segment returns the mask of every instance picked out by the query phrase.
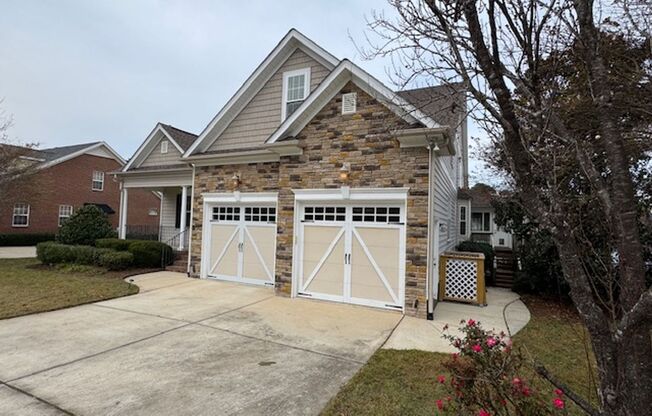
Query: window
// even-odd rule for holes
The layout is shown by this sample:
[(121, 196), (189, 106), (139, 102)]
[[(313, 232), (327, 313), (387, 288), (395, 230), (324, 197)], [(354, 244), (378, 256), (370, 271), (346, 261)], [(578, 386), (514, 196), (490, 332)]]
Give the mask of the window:
[(345, 221), (346, 217), (346, 207), (338, 206), (306, 206), (304, 209), (304, 221)]
[(164, 141), (161, 141), (160, 149), (160, 153), (163, 154), (168, 153), (168, 148), (169, 142), (166, 140), (162, 140)]
[(61, 226), (65, 220), (71, 216), (73, 212), (73, 206), (71, 205), (60, 205), (59, 207), (58, 220), (58, 225)]
[(27, 227), (29, 224), (29, 218), (30, 208), (29, 204), (20, 203), (15, 204), (13, 209), (12, 226), (15, 227)]
[(158, 209), (154, 208), (150, 208), (148, 212), (148, 216), (158, 216)]
[(471, 232), (491, 232), (491, 214), (488, 212), (475, 212), (471, 214)]
[(466, 235), (467, 233), (467, 207), (465, 206), (461, 206), (460, 209), (460, 220), (459, 218), (460, 232), (459, 230), (460, 235)]
[(276, 207), (244, 207), (245, 221), (250, 222), (263, 222), (274, 223), (276, 220)]
[(104, 172), (97, 171), (93, 171), (92, 180), (92, 190), (95, 191), (103, 191), (104, 177)]
[(222, 206), (218, 207), (213, 207), (212, 214), (212, 219), (215, 221), (240, 221), (240, 207), (229, 207)]
[(400, 207), (352, 207), (352, 222), (364, 222), (387, 223), (400, 223)]
[(299, 70), (286, 72), (283, 75), (283, 91), (282, 114), (282, 120), (284, 120), (288, 117), (293, 114), (296, 110), (303, 102), (309, 93), (310, 77), (310, 68), (307, 68)]

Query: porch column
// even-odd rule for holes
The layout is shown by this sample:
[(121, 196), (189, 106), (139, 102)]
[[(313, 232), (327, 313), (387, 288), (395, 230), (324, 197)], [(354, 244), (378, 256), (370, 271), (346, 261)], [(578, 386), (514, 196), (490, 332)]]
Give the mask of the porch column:
[(128, 199), (128, 192), (127, 188), (122, 188), (120, 198), (120, 205), (119, 228), (119, 238), (126, 239), (127, 221)]
[(181, 202), (180, 225), (180, 231), (179, 248), (178, 246), (179, 251), (183, 251), (185, 244), (185, 237), (186, 239), (185, 231), (187, 227), (186, 221), (187, 203), (187, 186), (182, 186)]

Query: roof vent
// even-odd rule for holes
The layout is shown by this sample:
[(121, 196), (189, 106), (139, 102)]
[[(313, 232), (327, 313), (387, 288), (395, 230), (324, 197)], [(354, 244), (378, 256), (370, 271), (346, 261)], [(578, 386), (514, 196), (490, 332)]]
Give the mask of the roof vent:
[(353, 92), (354, 93), (346, 93), (342, 95), (342, 114), (351, 114), (356, 112), (357, 97), (357, 93)]

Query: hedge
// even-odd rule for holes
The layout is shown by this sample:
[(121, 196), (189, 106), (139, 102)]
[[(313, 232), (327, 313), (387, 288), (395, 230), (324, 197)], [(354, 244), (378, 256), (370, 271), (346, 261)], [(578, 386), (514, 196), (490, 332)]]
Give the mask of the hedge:
[(103, 238), (114, 237), (115, 232), (106, 214), (94, 205), (86, 205), (79, 208), (68, 218), (63, 222), (56, 237), (57, 242), (65, 244), (93, 245), (97, 239)]
[(74, 264), (92, 265), (104, 267), (110, 270), (121, 270), (130, 267), (134, 262), (134, 255), (128, 252), (119, 252), (114, 250), (89, 246), (77, 245), (66, 245), (53, 242), (44, 242), (37, 245), (37, 257), (43, 264), (75, 263)]
[(485, 276), (487, 285), (494, 285), (494, 275), (493, 271), (494, 267), (494, 250), (491, 244), (486, 243), (482, 242), (468, 241), (463, 241), (457, 245), (456, 250), (468, 252), (483, 253), (485, 257), (484, 261), (485, 269)]
[(141, 267), (161, 267), (170, 264), (173, 259), (173, 249), (168, 245), (157, 241), (145, 240), (129, 240), (113, 238), (97, 239), (95, 245), (99, 248), (106, 248), (118, 251), (127, 251), (133, 254), (134, 258), (134, 264)]
[(53, 241), (55, 238), (55, 234), (45, 233), (32, 233), (30, 234), (0, 234), (0, 246), (32, 246), (37, 244), (41, 242), (49, 241)]

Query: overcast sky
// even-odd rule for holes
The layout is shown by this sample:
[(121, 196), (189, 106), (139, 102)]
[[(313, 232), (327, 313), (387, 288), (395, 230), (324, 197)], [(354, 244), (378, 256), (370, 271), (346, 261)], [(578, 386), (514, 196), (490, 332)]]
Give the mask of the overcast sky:
[(0, 98), (5, 99), (0, 108), (13, 117), (14, 124), (9, 133), (12, 139), (23, 142), (38, 142), (42, 148), (104, 139), (126, 158), (130, 157), (158, 120), (195, 133), (200, 132), (290, 28), (294, 27), (339, 58), (348, 58), (391, 87), (386, 71), (390, 64), (387, 60), (363, 61), (348, 34), (361, 44), (365, 44), (366, 21), (373, 10), (391, 12), (385, 2), (377, 0), (271, 1), (128, 0), (58, 1), (0, 0)]

